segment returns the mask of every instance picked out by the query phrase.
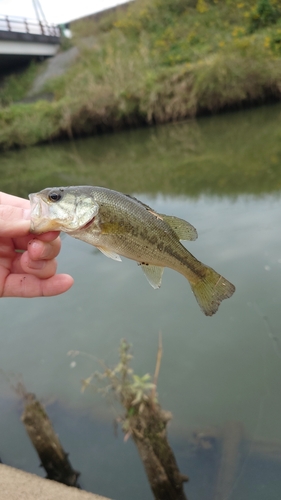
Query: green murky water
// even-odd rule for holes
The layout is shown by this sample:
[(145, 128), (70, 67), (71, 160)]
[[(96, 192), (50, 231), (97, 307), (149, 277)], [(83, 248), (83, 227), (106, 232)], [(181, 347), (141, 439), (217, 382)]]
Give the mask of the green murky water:
[[(281, 361), (280, 305), (281, 291), (281, 106), (275, 106), (205, 118), (197, 121), (139, 130), (6, 153), (0, 156), (1, 190), (25, 197), (30, 193), (48, 186), (78, 184), (100, 185), (136, 195), (157, 211), (185, 218), (198, 229), (198, 241), (188, 243), (187, 247), (197, 258), (210, 265), (234, 283), (237, 289), (232, 299), (224, 301), (215, 317), (207, 318), (200, 311), (185, 279), (173, 271), (165, 270), (161, 290), (152, 290), (136, 263), (124, 259), (121, 264), (108, 259), (90, 246), (68, 237), (63, 238), (63, 248), (59, 258), (59, 270), (74, 275), (76, 285), (66, 294), (55, 298), (26, 300), (4, 298), (0, 302), (1, 326), (0, 368), (7, 373), (21, 373), (28, 390), (50, 403), (50, 414), (75, 467), (82, 471), (81, 485), (86, 489), (120, 500), (152, 500), (141, 464), (132, 443), (114, 437), (111, 422), (117, 416), (99, 394), (80, 393), (80, 381), (99, 368), (89, 358), (77, 357), (75, 366), (67, 355), (69, 349), (90, 353), (110, 364), (116, 363), (119, 340), (124, 337), (133, 345), (135, 371), (141, 375), (154, 371), (159, 332), (162, 332), (164, 351), (158, 389), (162, 406), (175, 415), (168, 432), (182, 472), (191, 476), (186, 489), (189, 500), (273, 500), (279, 498), (281, 485), (280, 462), (256, 453), (256, 447), (281, 445), (281, 400), (280, 395)], [(241, 423), (244, 433), (234, 479), (224, 498), (216, 496), (211, 472), (212, 450), (207, 456), (192, 452), (190, 444), (194, 430), (212, 435), (221, 432), (229, 422)], [(38, 466), (38, 460), (21, 427), (18, 404), (3, 376), (0, 386), (2, 409), (0, 413), (0, 456), (4, 462), (43, 475)]]

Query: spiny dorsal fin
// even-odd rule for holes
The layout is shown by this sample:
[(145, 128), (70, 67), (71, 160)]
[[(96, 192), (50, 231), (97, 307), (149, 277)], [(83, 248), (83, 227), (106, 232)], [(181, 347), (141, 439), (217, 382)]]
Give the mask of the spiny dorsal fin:
[(191, 224), (184, 220), (174, 216), (168, 216), (163, 214), (159, 214), (163, 221), (167, 223), (173, 230), (176, 234), (178, 236), (179, 240), (186, 240), (193, 241), (197, 239), (198, 235), (196, 229)]
[(135, 197), (128, 194), (125, 194), (125, 196), (137, 202), (145, 208), (147, 208), (145, 209), (154, 213), (153, 209), (152, 209), (147, 205)]
[(143, 263), (139, 263), (145, 275), (151, 286), (155, 289), (160, 288), (164, 269), (163, 267), (155, 266)]

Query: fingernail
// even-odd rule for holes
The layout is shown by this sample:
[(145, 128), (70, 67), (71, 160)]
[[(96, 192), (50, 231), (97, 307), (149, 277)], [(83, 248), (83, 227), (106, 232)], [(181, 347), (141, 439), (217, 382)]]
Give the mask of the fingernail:
[(45, 261), (41, 260), (35, 261), (30, 260), (29, 263), (29, 267), (32, 269), (42, 269), (45, 265)]
[(34, 253), (36, 254), (36, 258), (41, 259), (47, 259), (49, 254), (49, 244), (43, 242), (37, 239), (34, 239), (29, 242), (29, 244), (32, 249), (32, 253), (34, 257)]

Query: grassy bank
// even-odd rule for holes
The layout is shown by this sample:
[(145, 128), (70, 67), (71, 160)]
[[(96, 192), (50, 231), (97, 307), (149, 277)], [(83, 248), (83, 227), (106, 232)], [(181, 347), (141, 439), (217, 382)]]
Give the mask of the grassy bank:
[[(73, 24), (74, 36), (72, 43), (80, 48), (80, 56), (65, 75), (49, 82), (44, 90), (54, 96), (53, 102), (39, 101), (32, 104), (18, 104), (14, 102), (20, 95), (11, 88), (11, 81), (7, 80), (0, 98), (0, 148), (24, 146), (61, 137), (69, 137), (149, 123), (161, 123), (195, 116), (203, 112), (215, 112), (222, 109), (281, 97), (281, 0), (251, 0), (238, 2), (233, 0), (135, 0), (126, 11), (108, 15), (97, 22), (85, 20)], [(26, 77), (24, 89), (29, 81)]]

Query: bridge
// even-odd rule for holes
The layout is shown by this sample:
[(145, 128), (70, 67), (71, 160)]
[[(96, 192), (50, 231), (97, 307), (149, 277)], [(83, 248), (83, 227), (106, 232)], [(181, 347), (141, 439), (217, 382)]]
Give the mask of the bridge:
[(58, 26), (37, 20), (30, 20), (25, 18), (5, 16), (0, 16), (0, 72), (4, 71), (9, 68), (15, 68), (35, 58), (43, 58), (52, 56), (57, 52), (60, 42), (60, 30)]

